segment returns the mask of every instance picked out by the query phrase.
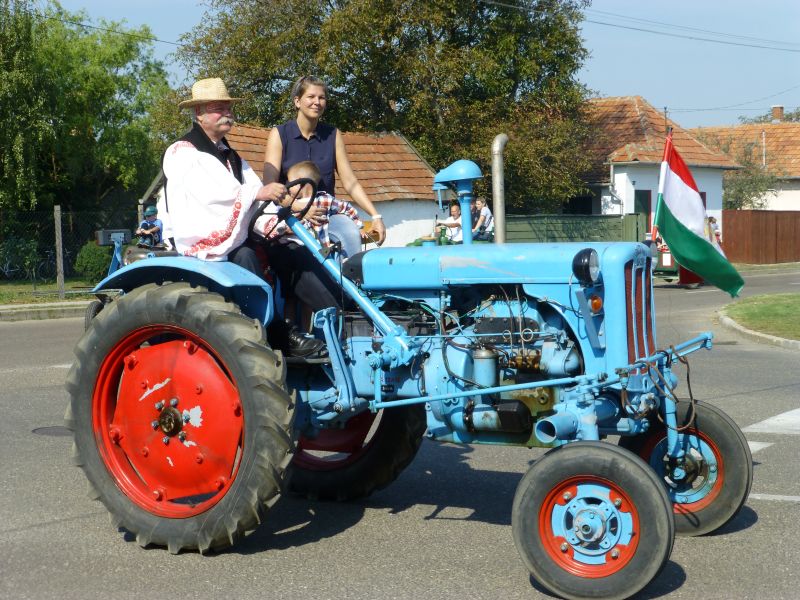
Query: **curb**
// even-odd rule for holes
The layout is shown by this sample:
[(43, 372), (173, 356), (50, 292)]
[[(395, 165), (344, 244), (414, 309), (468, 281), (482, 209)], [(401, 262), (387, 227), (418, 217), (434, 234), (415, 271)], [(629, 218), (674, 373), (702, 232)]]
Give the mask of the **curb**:
[(726, 328), (735, 331), (744, 337), (756, 342), (780, 347), (800, 351), (800, 341), (787, 339), (758, 332), (745, 328), (728, 316), (724, 310), (720, 310), (718, 313), (720, 324)]
[(0, 306), (0, 322), (12, 322), (30, 320), (37, 320), (84, 317), (87, 307), (91, 301), (74, 301), (72, 302), (65, 302), (34, 304), (14, 305), (4, 305)]

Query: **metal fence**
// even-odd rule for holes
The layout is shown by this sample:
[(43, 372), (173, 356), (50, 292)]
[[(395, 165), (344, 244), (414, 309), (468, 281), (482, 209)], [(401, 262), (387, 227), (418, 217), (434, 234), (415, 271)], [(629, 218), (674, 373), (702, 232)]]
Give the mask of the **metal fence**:
[[(58, 273), (57, 255), (59, 246), (63, 260), (63, 276), (68, 277), (75, 275), (75, 261), (81, 248), (89, 241), (95, 240), (95, 230), (107, 228), (135, 230), (137, 217), (135, 208), (129, 212), (111, 211), (82, 212), (76, 211), (61, 211), (57, 208), (51, 211), (40, 211), (0, 210), (0, 280), (36, 280), (40, 281), (55, 280)], [(60, 212), (60, 230), (55, 226)]]

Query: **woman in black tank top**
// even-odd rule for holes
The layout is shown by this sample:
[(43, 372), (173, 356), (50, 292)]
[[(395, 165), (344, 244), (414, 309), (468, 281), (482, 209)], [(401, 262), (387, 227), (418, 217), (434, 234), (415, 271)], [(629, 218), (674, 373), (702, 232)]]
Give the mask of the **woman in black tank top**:
[(268, 139), (264, 167), (264, 182), (285, 181), (285, 173), (291, 165), (309, 159), (319, 166), (322, 175), (320, 189), (335, 195), (335, 182), (334, 171), (339, 175), (342, 185), (354, 203), (372, 217), (372, 231), (380, 245), (384, 240), (386, 233), (382, 218), (364, 191), (352, 170), (343, 140), (338, 129), (321, 123), (320, 119), (325, 110), (327, 101), (327, 84), (314, 77), (307, 76), (299, 79), (293, 87), (292, 96), (297, 112), (296, 119), (272, 128)]

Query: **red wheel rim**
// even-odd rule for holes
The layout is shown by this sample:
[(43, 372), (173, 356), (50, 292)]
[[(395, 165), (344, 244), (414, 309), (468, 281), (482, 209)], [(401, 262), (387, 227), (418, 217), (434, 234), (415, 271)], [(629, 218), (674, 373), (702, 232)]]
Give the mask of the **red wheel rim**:
[(326, 471), (339, 469), (349, 465), (356, 461), (367, 452), (375, 439), (374, 435), (367, 441), (368, 436), (376, 419), (377, 414), (365, 411), (347, 421), (345, 429), (331, 429), (321, 430), (314, 439), (301, 435), (293, 462), (295, 466), (309, 470)]
[[(693, 502), (678, 502), (674, 500), (675, 495), (682, 493), (671, 488), (667, 489), (673, 505), (673, 513), (678, 514), (686, 514), (699, 511), (711, 505), (719, 495), (724, 484), (725, 474), (724, 463), (721, 452), (713, 440), (704, 433), (694, 428), (690, 428), (680, 432), (680, 435), (696, 437), (709, 447), (715, 458), (717, 469), (715, 482), (708, 492), (698, 500)], [(643, 447), (640, 456), (647, 462), (656, 469), (659, 474), (664, 476), (663, 469), (659, 470), (663, 463), (664, 454), (653, 455), (657, 448), (666, 438), (666, 434), (660, 431), (661, 435), (656, 434), (649, 437)]]
[(119, 489), (138, 506), (155, 515), (172, 518), (186, 518), (202, 513), (220, 501), (236, 477), (244, 441), (244, 419), (238, 391), (220, 357), (199, 337), (181, 328), (155, 324), (132, 331), (112, 348), (100, 366), (92, 400), (93, 429), (100, 456)]
[[(584, 578), (600, 578), (609, 576), (622, 570), (634, 557), (640, 536), (639, 516), (635, 506), (627, 495), (620, 487), (605, 479), (592, 476), (575, 476), (560, 483), (551, 489), (540, 507), (538, 525), (540, 539), (545, 552), (553, 562), (569, 573)], [(589, 486), (603, 489), (602, 495), (585, 499), (597, 501), (599, 505), (606, 503), (612, 504), (619, 514), (624, 514), (630, 516), (630, 522), (625, 526), (631, 530), (630, 542), (626, 544), (619, 543), (613, 544), (596, 555), (601, 562), (597, 564), (589, 564), (580, 561), (576, 558), (574, 545), (565, 538), (562, 531), (553, 530), (553, 516), (558, 507), (564, 507), (578, 498), (578, 491), (581, 486)]]

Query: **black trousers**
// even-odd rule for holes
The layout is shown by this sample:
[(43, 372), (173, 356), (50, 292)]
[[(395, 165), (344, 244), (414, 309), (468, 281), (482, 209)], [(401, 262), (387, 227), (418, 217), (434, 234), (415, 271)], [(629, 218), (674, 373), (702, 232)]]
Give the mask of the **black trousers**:
[(285, 295), (291, 292), (302, 302), (315, 311), (330, 307), (342, 308), (343, 304), (344, 293), (341, 288), (324, 268), (305, 247), (290, 242), (285, 244), (275, 243), (266, 247), (270, 265), (278, 275)]

